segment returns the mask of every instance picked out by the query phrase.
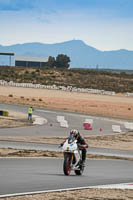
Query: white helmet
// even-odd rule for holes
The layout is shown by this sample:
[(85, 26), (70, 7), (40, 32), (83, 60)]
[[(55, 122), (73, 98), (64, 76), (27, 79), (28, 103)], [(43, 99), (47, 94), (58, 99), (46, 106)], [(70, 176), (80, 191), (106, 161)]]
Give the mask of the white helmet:
[(79, 133), (78, 130), (74, 129), (73, 128), (70, 132), (70, 135), (74, 135), (72, 136), (77, 137)]

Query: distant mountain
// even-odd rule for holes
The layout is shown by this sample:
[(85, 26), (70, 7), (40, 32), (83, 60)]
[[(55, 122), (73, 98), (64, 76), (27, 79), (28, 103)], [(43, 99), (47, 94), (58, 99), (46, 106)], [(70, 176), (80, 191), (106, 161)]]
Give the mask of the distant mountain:
[[(124, 49), (112, 51), (101, 51), (97, 49), (87, 45), (82, 41), (80, 40), (73, 40), (65, 42), (52, 44), (35, 43), (31, 43), (17, 44), (9, 46), (4, 46), (0, 45), (0, 52), (15, 52), (16, 56), (36, 56), (45, 57), (52, 56), (56, 57), (57, 55), (62, 53), (67, 55), (70, 57), (71, 61), (70, 65), (73, 69), (73, 67), (78, 68), (95, 68), (96, 66), (100, 68), (119, 69), (133, 69), (133, 51), (124, 50)], [(8, 62), (8, 58), (5, 56), (0, 56), (0, 65), (5, 64), (5, 62)]]

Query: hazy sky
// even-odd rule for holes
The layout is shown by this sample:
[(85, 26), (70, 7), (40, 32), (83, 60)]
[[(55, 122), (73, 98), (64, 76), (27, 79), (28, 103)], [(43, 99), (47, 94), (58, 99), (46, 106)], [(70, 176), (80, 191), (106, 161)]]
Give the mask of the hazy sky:
[(133, 0), (0, 0), (0, 45), (9, 45), (19, 43), (31, 42), (54, 43), (66, 41), (74, 39), (82, 40), (87, 44), (96, 48), (100, 50), (109, 50), (124, 49), (133, 50)]

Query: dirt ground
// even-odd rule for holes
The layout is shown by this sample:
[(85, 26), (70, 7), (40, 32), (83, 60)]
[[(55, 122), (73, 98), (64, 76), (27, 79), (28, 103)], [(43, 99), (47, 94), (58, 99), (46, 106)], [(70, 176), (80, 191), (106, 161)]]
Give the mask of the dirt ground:
[[(106, 148), (116, 149), (123, 150), (133, 150), (133, 132), (127, 132), (129, 133), (113, 135), (101, 136), (95, 136), (85, 137), (86, 140), (89, 146), (89, 147)], [(12, 141), (29, 142), (37, 143), (52, 144), (60, 144), (64, 139), (64, 137), (57, 138), (53, 138), (37, 137), (15, 137), (7, 136), (9, 137), (0, 136), (0, 141)]]
[[(28, 157), (26, 158), (31, 157), (58, 157), (63, 158), (63, 153), (61, 152), (50, 151), (34, 150), (27, 150), (21, 149), (5, 148), (0, 148), (0, 157)], [(113, 159), (126, 160), (133, 161), (133, 158), (129, 158), (117, 156), (109, 156), (93, 154), (87, 154), (86, 157), (91, 159), (95, 158), (93, 159)]]
[(70, 191), (62, 192), (57, 192), (40, 194), (34, 195), (30, 195), (15, 197), (5, 198), (1, 198), (1, 200), (132, 200), (133, 198), (133, 190), (129, 190), (111, 189), (87, 189), (83, 190)]
[(19, 127), (32, 125), (27, 119), (27, 115), (23, 113), (19, 112), (15, 112), (15, 111), (8, 110), (9, 114), (9, 115), (8, 117), (0, 116), (0, 128), (8, 128)]
[[(72, 92), (56, 91), (40, 89), (19, 88), (4, 86), (0, 86), (0, 103), (10, 103), (30, 105), (34, 106), (38, 106), (46, 108), (68, 110), (72, 111), (105, 116), (118, 117), (130, 119), (133, 119), (133, 98), (122, 95), (111, 96), (99, 95), (87, 94)], [(133, 190), (104, 189), (87, 189), (85, 190), (81, 190), (62, 192), (47, 193), (35, 195), (30, 195), (14, 197), (6, 198), (1, 198), (1, 200), (56, 200), (60, 199), (63, 200), (128, 200), (133, 199)], [(121, 134), (114, 136), (106, 136), (88, 137), (87, 140), (90, 147), (101, 147), (118, 149), (133, 150), (133, 133), (131, 132), (129, 133)], [(20, 138), (10, 137), (0, 137), (0, 140), (11, 140), (16, 141), (54, 143), (58, 144), (63, 139), (57, 138), (52, 139), (50, 138), (32, 138), (24, 137), (26, 138), (18, 137)], [(0, 149), (0, 156), (12, 155), (16, 155), (16, 150), (10, 149)], [(10, 119), (7, 123), (5, 119), (0, 119), (1, 126), (6, 122), (8, 127)], [(25, 152), (18, 151), (18, 155), (22, 154)], [(42, 156), (48, 156), (44, 151)], [(16, 117), (15, 112), (12, 117)]]
[(126, 118), (131, 119), (133, 119), (133, 97), (127, 97), (121, 94), (113, 96), (103, 95), (74, 92), (55, 90), (26, 88), (22, 88), (6, 86), (0, 86), (0, 102), (7, 103), (23, 104), (35, 106), (40, 106), (46, 108), (57, 109), (68, 110), (76, 112), (89, 113), (87, 114), (98, 115), (116, 117)]

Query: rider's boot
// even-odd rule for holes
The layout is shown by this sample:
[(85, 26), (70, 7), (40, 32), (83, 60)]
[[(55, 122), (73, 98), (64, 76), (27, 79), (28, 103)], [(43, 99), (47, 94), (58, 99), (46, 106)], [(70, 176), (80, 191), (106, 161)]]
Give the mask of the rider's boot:
[(85, 167), (85, 161), (83, 160), (81, 160), (80, 165), (83, 165), (81, 166)]

